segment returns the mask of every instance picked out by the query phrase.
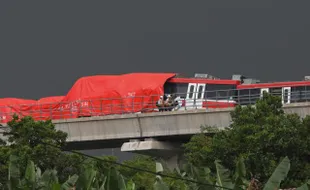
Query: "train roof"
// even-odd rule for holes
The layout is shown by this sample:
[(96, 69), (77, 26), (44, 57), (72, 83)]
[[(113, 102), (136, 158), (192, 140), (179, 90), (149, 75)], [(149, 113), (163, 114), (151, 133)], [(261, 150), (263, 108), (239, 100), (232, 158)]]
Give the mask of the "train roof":
[(263, 83), (247, 84), (239, 85), (238, 84), (237, 89), (247, 89), (262, 88), (266, 88), (283, 87), (293, 87), (302, 86), (306, 86), (310, 85), (310, 81), (293, 81), (289, 82), (281, 82)]
[(238, 80), (229, 80), (217, 79), (213, 79), (195, 78), (170, 78), (172, 79), (168, 79), (167, 82), (172, 83), (196, 83), (213, 84), (234, 85), (238, 85), (242, 83)]

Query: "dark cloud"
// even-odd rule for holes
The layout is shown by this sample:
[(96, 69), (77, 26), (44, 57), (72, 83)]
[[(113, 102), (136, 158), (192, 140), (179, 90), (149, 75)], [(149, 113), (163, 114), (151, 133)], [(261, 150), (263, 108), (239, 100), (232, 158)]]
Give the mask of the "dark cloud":
[(182, 2), (178, 1), (87, 1), (0, 1), (0, 64), (1, 68), (0, 83), (1, 88), (0, 97), (7, 97), (38, 98), (44, 96), (65, 94), (77, 78), (89, 75), (134, 72), (203, 72), (225, 78), (230, 77), (234, 73), (239, 73), (265, 80), (298, 80), (309, 74), (310, 65), (309, 46), (309, 1), (270, 1), (186, 1)]

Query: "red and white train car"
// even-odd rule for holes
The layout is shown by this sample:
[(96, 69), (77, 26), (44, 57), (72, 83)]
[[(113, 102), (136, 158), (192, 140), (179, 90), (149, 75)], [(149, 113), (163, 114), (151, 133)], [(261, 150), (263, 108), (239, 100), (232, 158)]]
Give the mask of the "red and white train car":
[(242, 105), (253, 104), (263, 95), (264, 91), (276, 96), (280, 96), (282, 99), (282, 103), (285, 104), (296, 103), (310, 101), (310, 81), (296, 81), (294, 82), (280, 82), (266, 83), (246, 84), (238, 85), (237, 88), (237, 92), (235, 100), (237, 103)]
[(233, 100), (233, 95), (241, 81), (237, 80), (224, 80), (220, 79), (198, 78), (179, 78), (175, 77), (168, 80), (164, 85), (164, 92), (167, 94), (175, 94), (178, 98), (182, 104), (179, 110), (199, 109), (212, 108), (217, 108), (234, 107), (236, 104), (235, 100)]

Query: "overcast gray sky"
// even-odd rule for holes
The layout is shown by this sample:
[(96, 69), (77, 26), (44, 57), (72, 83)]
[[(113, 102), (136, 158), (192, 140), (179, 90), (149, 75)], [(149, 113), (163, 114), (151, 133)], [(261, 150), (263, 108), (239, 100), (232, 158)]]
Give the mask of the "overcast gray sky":
[(76, 79), (80, 77), (89, 75), (134, 72), (202, 72), (211, 74), (222, 78), (229, 77), (234, 73), (239, 73), (265, 80), (297, 80), (302, 79), (304, 75), (310, 75), (309, 33), (310, 1), (247, 1), (130, 1), (10, 1), (0, 1), (0, 84), (1, 88), (0, 97), (39, 98), (45, 96), (66, 94)]

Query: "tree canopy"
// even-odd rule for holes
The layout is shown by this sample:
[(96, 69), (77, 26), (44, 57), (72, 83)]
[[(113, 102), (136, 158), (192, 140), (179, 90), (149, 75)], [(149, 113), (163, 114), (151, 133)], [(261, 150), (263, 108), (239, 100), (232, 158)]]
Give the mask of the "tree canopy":
[(281, 99), (277, 97), (265, 93), (262, 99), (258, 100), (255, 106), (237, 106), (235, 110), (231, 112), (232, 122), (230, 127), (218, 132), (212, 136), (203, 133), (193, 136), (190, 141), (184, 145), (187, 159), (192, 163), (198, 166), (212, 166), (213, 161), (219, 159), (227, 167), (232, 171), (235, 164), (240, 157), (244, 157), (246, 168), (251, 172), (247, 175), (251, 175), (260, 180), (260, 182), (265, 183), (276, 167), (280, 160), (287, 156), (291, 161), (291, 168), (287, 178), (282, 187), (295, 187), (304, 183), (310, 175), (310, 161), (309, 163), (310, 149), (310, 116), (301, 119), (297, 114), (285, 114), (282, 107)]
[(73, 174), (78, 171), (79, 164), (83, 161), (83, 157), (73, 154), (68, 154), (62, 151), (61, 149), (66, 143), (67, 134), (61, 131), (56, 131), (54, 124), (50, 121), (35, 121), (30, 117), (19, 118), (15, 115), (12, 120), (8, 122), (9, 132), (4, 134), (4, 135), (8, 137), (8, 142), (7, 146), (0, 146), (0, 183), (5, 183), (7, 176), (9, 156), (14, 154), (18, 159), (19, 164), (24, 167), (20, 171), (25, 171), (28, 160), (32, 160), (35, 164), (43, 170), (52, 169), (56, 169), (59, 173), (59, 180), (62, 181), (66, 180), (68, 176)]

